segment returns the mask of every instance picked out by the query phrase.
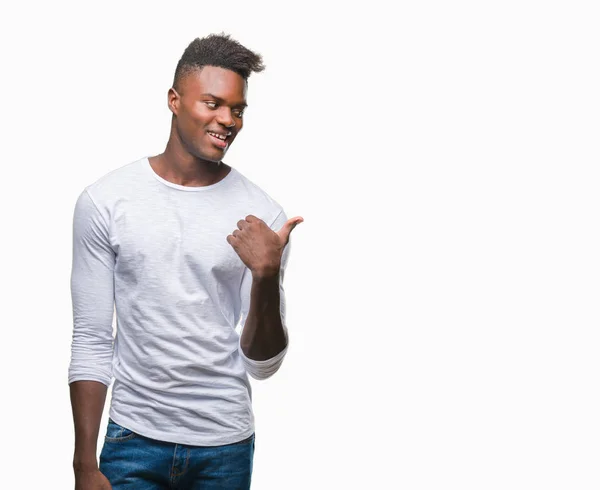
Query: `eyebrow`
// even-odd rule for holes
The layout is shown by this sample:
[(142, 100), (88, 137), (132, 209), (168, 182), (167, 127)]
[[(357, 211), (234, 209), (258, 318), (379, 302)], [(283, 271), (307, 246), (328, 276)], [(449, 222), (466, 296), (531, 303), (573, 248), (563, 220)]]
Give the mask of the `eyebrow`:
[[(214, 95), (215, 94), (208, 93), (204, 93), (200, 96), (209, 97), (215, 99), (220, 102), (225, 102), (225, 100), (224, 99)], [(247, 103), (243, 102), (237, 104), (235, 104), (234, 107), (242, 107), (246, 108), (248, 105)]]

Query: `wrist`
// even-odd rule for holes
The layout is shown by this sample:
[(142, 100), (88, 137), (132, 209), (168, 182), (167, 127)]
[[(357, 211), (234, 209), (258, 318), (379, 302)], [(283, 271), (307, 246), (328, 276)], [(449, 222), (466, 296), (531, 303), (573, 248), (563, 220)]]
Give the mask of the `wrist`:
[(280, 261), (267, 264), (265, 264), (257, 267), (251, 271), (252, 273), (253, 279), (259, 280), (268, 279), (278, 278), (280, 270), (281, 265)]
[(273, 280), (279, 277), (279, 268), (259, 268), (261, 269), (256, 269), (252, 271), (253, 280), (258, 281), (266, 281)]
[(95, 471), (99, 469), (97, 460), (95, 455), (91, 456), (81, 456), (75, 455), (73, 462), (73, 468), (75, 472), (86, 472)]

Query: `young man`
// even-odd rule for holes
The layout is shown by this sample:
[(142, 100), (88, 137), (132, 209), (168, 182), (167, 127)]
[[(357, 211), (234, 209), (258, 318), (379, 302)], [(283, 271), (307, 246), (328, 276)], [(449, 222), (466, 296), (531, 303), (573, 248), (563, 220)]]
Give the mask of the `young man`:
[[(254, 421), (248, 375), (262, 380), (276, 373), (287, 351), (288, 339), (285, 321), (284, 271), (289, 257), (291, 231), (303, 218), (288, 218), (280, 205), (245, 176), (221, 160), (242, 127), (248, 76), (264, 69), (262, 58), (226, 35), (213, 35), (191, 42), (177, 65), (173, 86), (168, 93), (168, 106), (173, 114), (169, 140), (163, 154), (143, 158), (114, 170), (85, 188), (75, 204), (73, 235), (73, 263), (71, 281), (74, 324), (69, 380), (75, 430), (74, 470), (77, 489), (249, 489), (254, 450)], [(107, 388), (114, 379), (107, 431), (98, 466), (95, 452)], [(116, 310), (117, 329), (113, 347), (112, 324), (113, 306)], [(234, 330), (240, 321), (241, 335)]]

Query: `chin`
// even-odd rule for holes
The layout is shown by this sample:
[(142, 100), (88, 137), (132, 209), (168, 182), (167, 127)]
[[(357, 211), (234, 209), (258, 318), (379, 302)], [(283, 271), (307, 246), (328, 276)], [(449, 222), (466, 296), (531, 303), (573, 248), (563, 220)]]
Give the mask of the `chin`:
[(198, 158), (208, 161), (212, 162), (219, 163), (225, 155), (226, 152), (224, 151), (213, 150), (208, 152), (206, 151), (197, 151), (195, 155)]

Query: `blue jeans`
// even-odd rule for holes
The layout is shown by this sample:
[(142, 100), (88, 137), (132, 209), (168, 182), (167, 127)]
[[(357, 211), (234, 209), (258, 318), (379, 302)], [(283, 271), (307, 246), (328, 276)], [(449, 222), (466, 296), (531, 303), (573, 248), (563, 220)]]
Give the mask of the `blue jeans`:
[(99, 469), (109, 480), (114, 490), (167, 490), (171, 489), (184, 490), (250, 490), (255, 442), (255, 434), (240, 442), (221, 446), (192, 446), (159, 441), (142, 436), (109, 420), (107, 431), (100, 459)]

